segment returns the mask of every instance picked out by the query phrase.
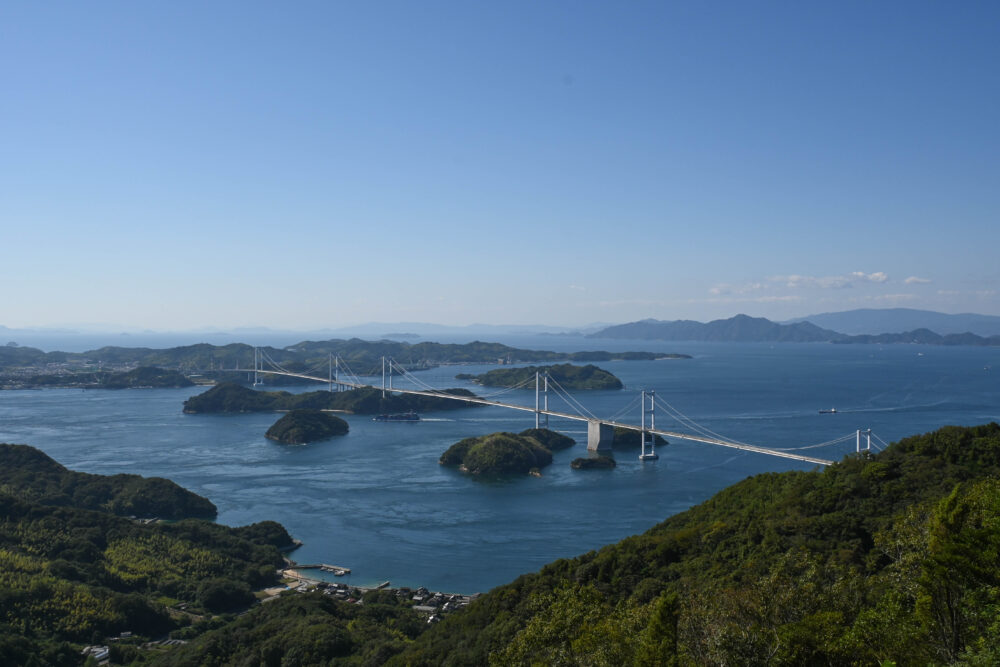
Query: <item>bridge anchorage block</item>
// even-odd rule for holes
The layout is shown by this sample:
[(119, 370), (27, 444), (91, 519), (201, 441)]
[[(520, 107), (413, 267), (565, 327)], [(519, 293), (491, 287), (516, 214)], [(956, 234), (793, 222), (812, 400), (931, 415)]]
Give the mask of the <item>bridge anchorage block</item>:
[(611, 451), (614, 437), (614, 427), (609, 424), (603, 423), (599, 421), (588, 421), (588, 443), (587, 447), (588, 451)]

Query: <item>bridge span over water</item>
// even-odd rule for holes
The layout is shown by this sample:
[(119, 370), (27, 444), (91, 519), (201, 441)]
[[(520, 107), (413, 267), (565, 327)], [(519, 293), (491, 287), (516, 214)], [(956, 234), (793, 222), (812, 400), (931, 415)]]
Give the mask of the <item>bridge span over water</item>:
[[(856, 441), (856, 451), (871, 450), (871, 430), (859, 430), (831, 441), (793, 449), (770, 448), (741, 442), (708, 433), (697, 434), (655, 428), (655, 409), (658, 400), (653, 392), (642, 391), (642, 424), (637, 424), (596, 417), (559, 387), (556, 392), (578, 412), (570, 412), (548, 409), (548, 398), (551, 378), (537, 373), (535, 380), (535, 405), (531, 406), (491, 399), (487, 397), (458, 395), (430, 387), (390, 359), (383, 358), (382, 386), (362, 382), (352, 374), (348, 380), (341, 376), (339, 357), (334, 374), (334, 360), (331, 356), (328, 377), (286, 370), (266, 357), (263, 350), (255, 350), (254, 369), (234, 369), (235, 371), (253, 373), (255, 387), (260, 384), (259, 375), (264, 374), (298, 378), (328, 384), (331, 391), (342, 389), (375, 389), (383, 392), (431, 397), (533, 413), (535, 417), (535, 428), (548, 423), (548, 416), (588, 423), (588, 450), (597, 452), (609, 450), (614, 429), (617, 428), (640, 432), (642, 445), (641, 459), (656, 459), (653, 440), (658, 436), (724, 447), (826, 466), (834, 461), (803, 454), (801, 450), (828, 446), (851, 440)], [(424, 388), (392, 387), (393, 378), (402, 375)], [(531, 388), (523, 383), (517, 387), (507, 388), (503, 392), (518, 388)], [(270, 362), (274, 368), (264, 368), (265, 361)], [(646, 424), (647, 413), (650, 421)], [(676, 412), (670, 405), (669, 410)]]

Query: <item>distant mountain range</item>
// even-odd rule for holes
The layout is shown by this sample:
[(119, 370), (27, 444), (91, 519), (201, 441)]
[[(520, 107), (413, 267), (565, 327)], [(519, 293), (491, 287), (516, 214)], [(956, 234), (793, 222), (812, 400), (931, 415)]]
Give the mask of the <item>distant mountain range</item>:
[(843, 336), (837, 332), (822, 329), (808, 322), (782, 325), (763, 318), (756, 318), (741, 314), (731, 318), (704, 323), (688, 320), (668, 321), (648, 320), (612, 326), (589, 335), (593, 338), (611, 338), (643, 340), (738, 342), (827, 342)]
[(801, 321), (788, 324), (779, 324), (763, 318), (756, 318), (741, 314), (731, 318), (703, 323), (687, 320), (670, 321), (646, 320), (609, 327), (587, 336), (593, 338), (644, 340), (726, 342), (826, 342), (843, 344), (860, 343), (914, 343), (938, 345), (977, 345), (1000, 346), (1000, 335), (981, 336), (970, 332), (940, 334), (923, 327), (899, 333), (888, 333), (851, 335), (820, 327), (809, 321)]
[(921, 329), (927, 329), (941, 335), (970, 333), (985, 337), (1000, 335), (1000, 317), (996, 316), (966, 313), (960, 314), (949, 314), (923, 310), (902, 308), (890, 309), (860, 309), (840, 312), (811, 315), (783, 322), (783, 324), (792, 324), (807, 321), (819, 327), (851, 335), (869, 334), (874, 335), (895, 332), (908, 332)]

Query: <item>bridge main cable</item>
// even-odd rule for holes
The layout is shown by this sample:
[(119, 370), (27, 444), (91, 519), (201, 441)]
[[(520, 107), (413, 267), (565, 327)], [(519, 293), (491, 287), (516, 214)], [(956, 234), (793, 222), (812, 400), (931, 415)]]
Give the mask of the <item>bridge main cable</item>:
[[(789, 452), (715, 438), (669, 431), (646, 429), (646, 432), (666, 437), (726, 447), (821, 465), (833, 465), (833, 461)], [(386, 387), (386, 390), (398, 393), (450, 399), (481, 405), (499, 407), (535, 413), (536, 407), (506, 403), (482, 398), (457, 395), (439, 391), (429, 391)], [(575, 421), (592, 422), (594, 418), (552, 410), (537, 410), (542, 414)], [(326, 383), (327, 379), (294, 372), (261, 370), (260, 372), (301, 378)], [(609, 425), (630, 430), (642, 431), (641, 426), (613, 421), (597, 420)], [(355, 388), (363, 388), (380, 389), (380, 387), (341, 380), (341, 384)]]

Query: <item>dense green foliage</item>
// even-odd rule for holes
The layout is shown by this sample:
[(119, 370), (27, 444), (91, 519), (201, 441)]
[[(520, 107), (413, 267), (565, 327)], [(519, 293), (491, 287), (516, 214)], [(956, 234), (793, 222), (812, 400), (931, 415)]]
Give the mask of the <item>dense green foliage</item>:
[(283, 416), (265, 432), (266, 437), (287, 444), (304, 444), (346, 434), (349, 429), (347, 422), (342, 419), (317, 410), (298, 409), (294, 410)]
[(606, 456), (596, 456), (588, 458), (576, 458), (571, 463), (572, 469), (611, 469), (616, 467), (616, 462), (614, 458)]
[(232, 622), (160, 657), (152, 664), (164, 667), (206, 664), (217, 665), (279, 665), (283, 667), (311, 667), (317, 665), (379, 665), (400, 651), (427, 627), (426, 622), (406, 605), (396, 603), (394, 596), (372, 596), (360, 605), (336, 601), (319, 593), (305, 594), (287, 594), (275, 601), (261, 606)]
[(216, 507), (207, 499), (184, 489), (173, 482), (162, 478), (144, 478), (138, 475), (124, 474), (105, 476), (70, 471), (37, 449), (24, 445), (0, 444), (0, 493), (45, 505), (65, 506), (104, 511), (120, 516), (155, 517), (169, 519), (196, 518), (213, 518), (217, 512)]
[(540, 367), (533, 366), (514, 368), (500, 368), (478, 375), (461, 374), (455, 377), (459, 379), (471, 380), (485, 386), (512, 387), (533, 382), (537, 374), (547, 374), (566, 390), (622, 389), (623, 385), (619, 379), (612, 374), (593, 365), (579, 366), (567, 364)]
[(500, 432), (482, 436), (463, 439), (448, 449), (440, 458), (439, 463), (443, 465), (459, 465), (466, 472), (476, 475), (497, 475), (515, 473), (527, 473), (550, 464), (552, 460), (551, 451), (541, 444), (535, 437), (504, 432)]
[(1000, 658), (1000, 468), (1000, 425), (991, 424), (972, 428), (951, 427), (905, 439), (876, 456), (850, 457), (822, 471), (759, 475), (731, 487), (702, 504), (669, 519), (644, 534), (573, 559), (560, 560), (489, 593), (461, 613), (432, 628), (400, 656), (397, 664), (434, 665), (485, 664), (637, 665), (654, 664), (877, 664), (888, 659), (903, 664), (996, 664)]
[(531, 428), (523, 431), (518, 435), (534, 438), (540, 444), (550, 451), (557, 451), (569, 448), (576, 444), (575, 440), (565, 435), (546, 428)]
[[(3, 445), (8, 464), (0, 468), (39, 466), (42, 483), (25, 474), (9, 476), (0, 491), (0, 659), (3, 664), (67, 665), (83, 662), (78, 649), (64, 643), (94, 643), (127, 630), (141, 639), (160, 636), (189, 622), (190, 617), (172, 608), (185, 603), (190, 613), (218, 612), (252, 603), (251, 589), (275, 583), (276, 569), (283, 563), (277, 546), (291, 544), (291, 539), (281, 526), (270, 521), (237, 529), (193, 519), (167, 524), (145, 524), (100, 511), (41, 504), (54, 496), (50, 488), (60, 470), (69, 487), (88, 485), (98, 489), (108, 488), (92, 481), (87, 485), (37, 451), (27, 447)], [(23, 656), (36, 656), (31, 664)]]
[[(233, 383), (222, 383), (184, 401), (184, 413), (235, 413), (309, 409), (316, 410), (333, 410), (357, 414), (378, 414), (392, 412), (453, 410), (468, 407), (476, 407), (474, 403), (432, 396), (400, 394), (388, 394), (384, 397), (379, 389), (357, 389), (339, 392), (319, 391), (296, 394), (282, 391), (278, 392), (258, 391)], [(448, 389), (441, 392), (457, 396), (474, 397), (473, 393), (463, 389)]]

